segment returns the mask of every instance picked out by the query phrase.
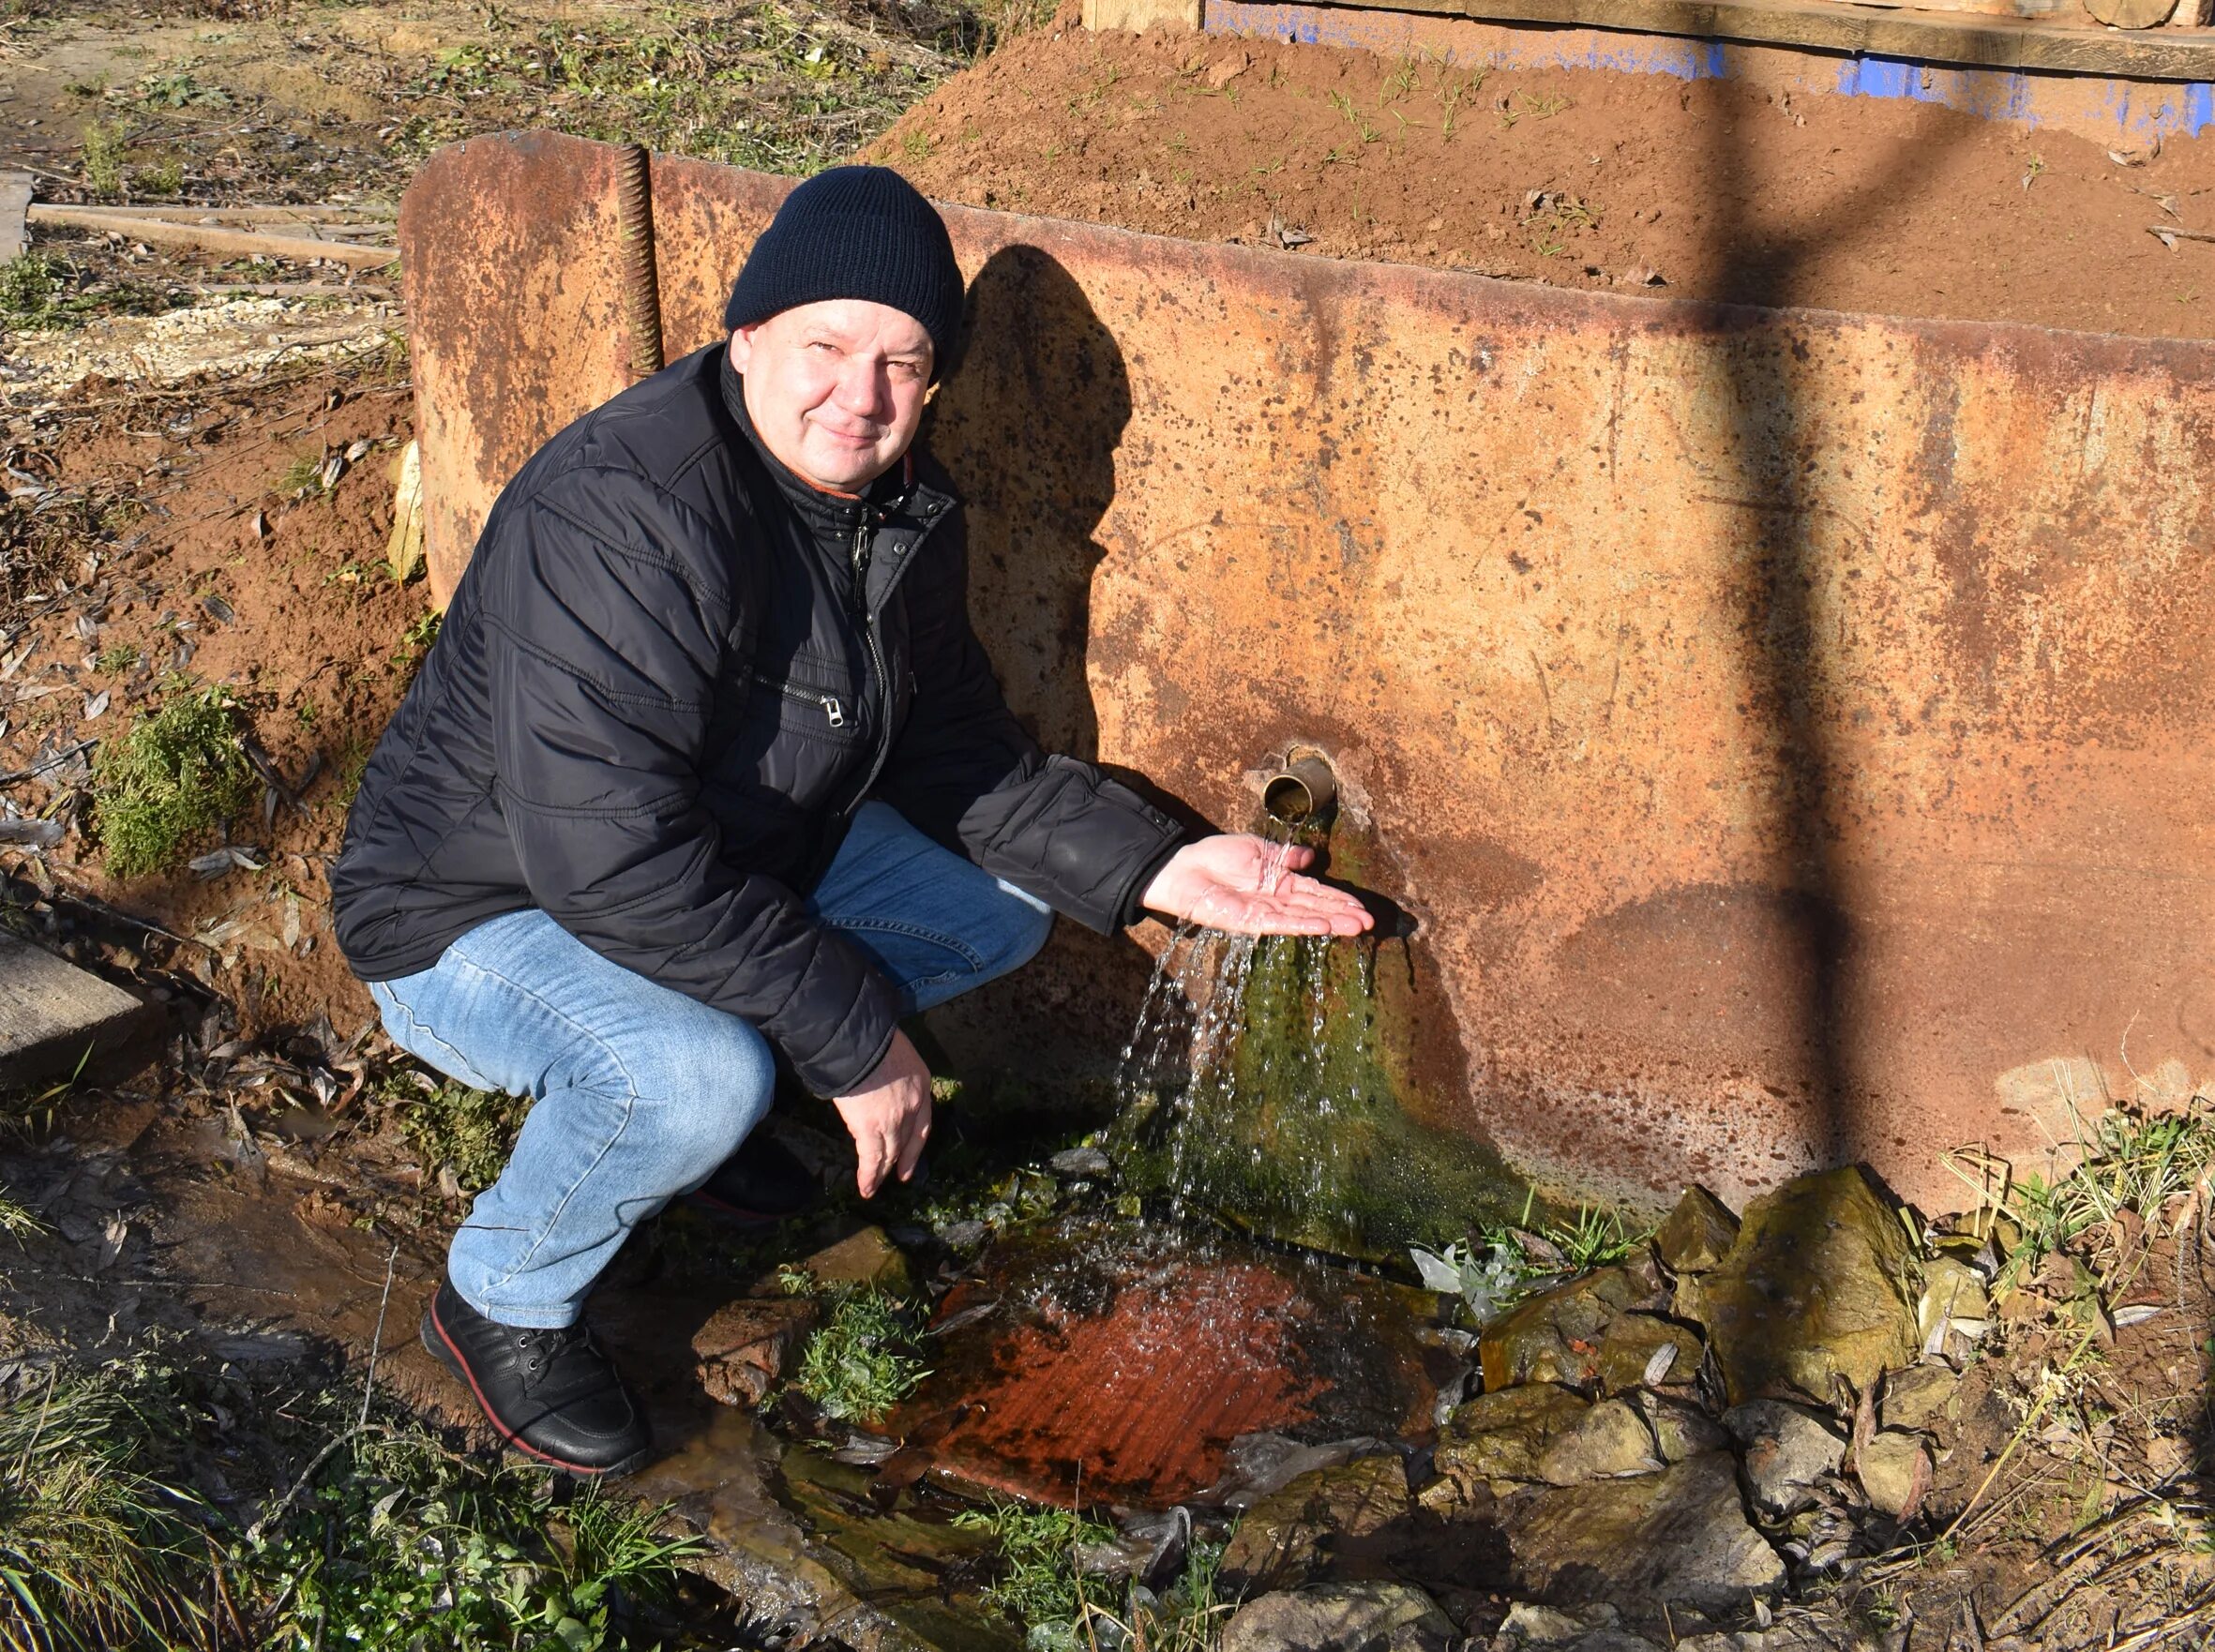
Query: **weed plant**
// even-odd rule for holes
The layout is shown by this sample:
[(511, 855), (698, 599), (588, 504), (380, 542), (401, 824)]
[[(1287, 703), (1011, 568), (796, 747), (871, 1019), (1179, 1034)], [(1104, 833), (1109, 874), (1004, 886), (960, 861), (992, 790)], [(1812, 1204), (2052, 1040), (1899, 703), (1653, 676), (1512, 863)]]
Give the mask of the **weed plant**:
[(549, 1475), (512, 1462), (455, 1455), (422, 1429), (402, 1424), (366, 1434), (331, 1459), (309, 1494), (245, 1557), (255, 1597), (273, 1602), (260, 1644), (291, 1652), (338, 1646), (476, 1649), (549, 1647), (569, 1652), (602, 1652), (659, 1640), (638, 1620), (666, 1611), (673, 1596), (677, 1563), (698, 1541), (657, 1536), (661, 1516), (584, 1490), (564, 1507), (554, 1505)]
[(101, 314), (157, 314), (172, 307), (167, 291), (128, 282), (87, 283), (78, 268), (65, 258), (29, 250), (0, 264), (0, 332), (22, 333), (56, 331), (77, 326)]
[[(549, 1474), (511, 1460), (458, 1453), (393, 1407), (376, 1403), (363, 1423), (358, 1389), (326, 1385), (276, 1404), (231, 1380), (140, 1358), (93, 1375), (58, 1371), (0, 1399), (0, 1647), (8, 1652), (168, 1652), (171, 1648), (241, 1644), (285, 1652), (345, 1646), (407, 1648), (411, 1652), (610, 1652), (671, 1644), (678, 1568), (697, 1540), (660, 1535), (667, 1510), (636, 1508), (590, 1488), (565, 1498)], [(221, 1404), (220, 1478), (233, 1481), (268, 1468), (277, 1477), (257, 1524), (244, 1531), (187, 1487), (208, 1418)]]
[(44, 1225), (38, 1216), (5, 1191), (0, 1191), (0, 1234), (20, 1239), (44, 1231)]
[(2030, 1275), (2047, 1258), (2128, 1211), (2144, 1220), (2148, 1239), (2161, 1236), (2172, 1204), (2199, 1188), (2215, 1155), (2215, 1127), (2206, 1103), (2196, 1098), (2185, 1111), (2150, 1115), (2130, 1107), (2113, 1107), (2087, 1120), (2073, 1104), (2070, 1109), (2074, 1140), (2055, 1145), (2076, 1163), (2073, 1170), (2051, 1182), (2034, 1173), (2012, 1183), (2005, 1201), (2006, 1212), (2019, 1226), (2020, 1236), (2008, 1250), (1997, 1282), (2001, 1294)]
[(493, 1183), (505, 1164), (528, 1107), (524, 1099), (474, 1089), (449, 1079), (422, 1088), (430, 1082), (407, 1075), (390, 1082), (384, 1089), (385, 1100), (399, 1106), (402, 1130), (434, 1178), (441, 1170), (449, 1171), (460, 1193), (471, 1195)]
[(123, 162), (125, 151), (125, 133), (119, 125), (96, 120), (87, 124), (83, 132), (82, 173), (84, 186), (91, 194), (101, 199), (115, 199), (123, 193)]
[(1087, 1637), (1077, 1643), (1091, 1652), (1092, 1647), (1123, 1646), (1126, 1652), (1213, 1652), (1220, 1644), (1224, 1625), (1237, 1603), (1218, 1599), (1217, 1577), (1224, 1548), (1218, 1543), (1194, 1542), (1183, 1572), (1167, 1593), (1157, 1598), (1135, 1584), (1129, 1592), (1121, 1616), (1087, 1602), (1079, 1627)]
[(137, 718), (127, 734), (102, 745), (94, 766), (92, 787), (97, 831), (108, 873), (124, 879), (176, 867), (199, 839), (250, 805), (257, 788), (253, 773), (239, 745), (238, 709), (222, 689), (173, 694), (153, 716)]
[[(1513, 1225), (1493, 1225), (1478, 1230), (1468, 1243), (1454, 1242), (1437, 1252), (1410, 1246), (1409, 1255), (1425, 1288), (1461, 1298), (1472, 1318), (1481, 1324), (1495, 1317), (1535, 1290), (1565, 1278), (1620, 1263), (1650, 1237), (1650, 1230), (1635, 1227), (1616, 1209), (1581, 1206), (1574, 1218), (1551, 1223), (1537, 1230)], [(1523, 1219), (1529, 1223), (1535, 1197), (1527, 1200)]]
[(1082, 1621), (1090, 1612), (1110, 1606), (1115, 1594), (1107, 1581), (1083, 1573), (1077, 1557), (1081, 1547), (1111, 1543), (1117, 1536), (1113, 1529), (1073, 1510), (995, 1498), (987, 1508), (965, 1510), (953, 1517), (957, 1528), (987, 1532), (997, 1542), (1003, 1571), (981, 1597), (988, 1604), (1006, 1611), (1025, 1623), (1029, 1645), (1037, 1652), (1076, 1652), (1088, 1646)]
[[(915, 1333), (907, 1311), (897, 1299), (874, 1287), (858, 1287), (836, 1293), (824, 1320), (806, 1344), (792, 1386), (816, 1403), (825, 1416), (838, 1420), (874, 1422), (911, 1393), (928, 1373), (914, 1354)], [(794, 1282), (781, 1273), (780, 1282), (791, 1291)]]

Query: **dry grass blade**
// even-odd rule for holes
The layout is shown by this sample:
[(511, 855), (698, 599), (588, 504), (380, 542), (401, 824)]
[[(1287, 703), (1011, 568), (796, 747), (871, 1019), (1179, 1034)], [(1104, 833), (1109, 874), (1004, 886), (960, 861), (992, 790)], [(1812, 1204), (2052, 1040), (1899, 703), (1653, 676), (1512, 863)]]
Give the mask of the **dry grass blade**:
[(10, 1468), (0, 1487), (0, 1646), (32, 1652), (197, 1644), (205, 1614), (198, 1599), (196, 1528), (183, 1516), (193, 1498), (151, 1478), (140, 1462), (150, 1428), (112, 1386), (98, 1379), (65, 1379), (56, 1374), (36, 1397), (23, 1396), (0, 1407), (0, 1457)]

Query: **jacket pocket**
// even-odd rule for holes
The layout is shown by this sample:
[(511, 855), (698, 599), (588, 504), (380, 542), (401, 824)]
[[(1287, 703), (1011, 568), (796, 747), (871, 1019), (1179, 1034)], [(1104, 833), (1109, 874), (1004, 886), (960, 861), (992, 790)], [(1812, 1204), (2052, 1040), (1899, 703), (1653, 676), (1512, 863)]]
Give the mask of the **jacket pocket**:
[[(786, 727), (824, 738), (849, 740), (859, 738), (854, 708), (848, 697), (831, 690), (759, 672), (752, 677), (755, 685), (776, 692), (787, 703), (788, 715), (781, 719)], [(796, 718), (790, 714), (792, 711), (803, 713)]]

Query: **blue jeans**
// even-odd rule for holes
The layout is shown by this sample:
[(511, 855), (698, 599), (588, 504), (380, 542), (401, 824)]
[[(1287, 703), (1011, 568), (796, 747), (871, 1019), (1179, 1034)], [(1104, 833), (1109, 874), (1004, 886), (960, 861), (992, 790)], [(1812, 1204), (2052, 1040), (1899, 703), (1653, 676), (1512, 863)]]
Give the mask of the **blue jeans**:
[[(535, 909), (485, 922), (452, 943), (429, 970), (369, 986), (387, 1032), (399, 1045), (467, 1086), (531, 1097), (533, 1104), (502, 1176), (478, 1196), (449, 1251), (449, 1279), (468, 1303), (498, 1323), (550, 1329), (576, 1322), (591, 1286), (635, 1225), (705, 1180), (769, 1110), (775, 1074), (771, 1047), (751, 1024), (609, 962)], [(1025, 963), (1044, 945), (1052, 916), (1043, 904), (926, 838), (887, 804), (868, 803), (858, 812), (839, 852), (806, 903), (809, 911), (860, 947), (897, 988), (905, 1014), (929, 1008)]]

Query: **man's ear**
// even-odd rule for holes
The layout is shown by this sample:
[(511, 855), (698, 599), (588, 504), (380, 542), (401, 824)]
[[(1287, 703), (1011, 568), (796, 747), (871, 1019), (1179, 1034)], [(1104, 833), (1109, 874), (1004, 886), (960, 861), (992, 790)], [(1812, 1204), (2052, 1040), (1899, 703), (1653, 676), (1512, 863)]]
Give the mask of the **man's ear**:
[(731, 335), (729, 349), (730, 358), (734, 370), (744, 375), (750, 364), (753, 338), (758, 326), (735, 328)]

